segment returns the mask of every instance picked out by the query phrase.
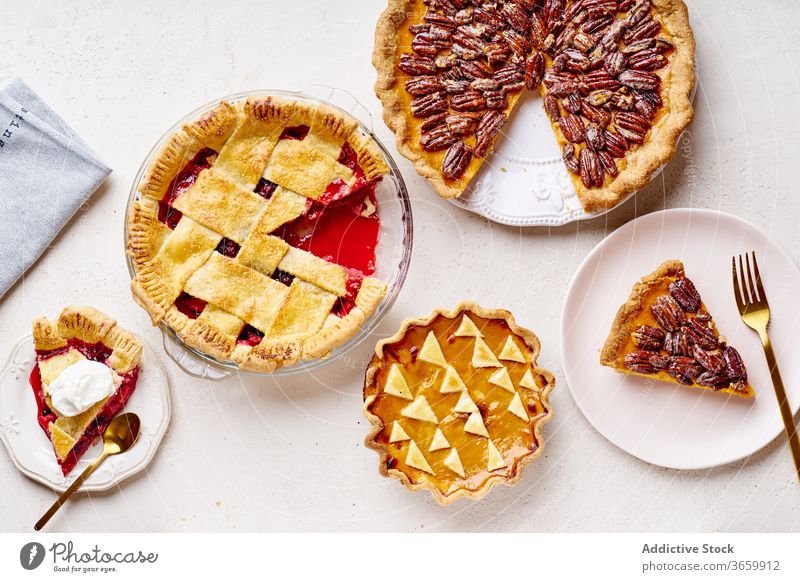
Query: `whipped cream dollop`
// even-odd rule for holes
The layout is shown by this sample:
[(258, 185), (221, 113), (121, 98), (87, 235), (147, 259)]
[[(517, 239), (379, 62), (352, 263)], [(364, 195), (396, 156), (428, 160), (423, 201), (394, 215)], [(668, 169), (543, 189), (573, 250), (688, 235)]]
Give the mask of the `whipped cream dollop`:
[(52, 407), (62, 416), (73, 417), (87, 410), (96, 403), (113, 394), (117, 388), (112, 370), (107, 366), (101, 363), (89, 360), (81, 360), (65, 368), (49, 385), (47, 390), (50, 397)]

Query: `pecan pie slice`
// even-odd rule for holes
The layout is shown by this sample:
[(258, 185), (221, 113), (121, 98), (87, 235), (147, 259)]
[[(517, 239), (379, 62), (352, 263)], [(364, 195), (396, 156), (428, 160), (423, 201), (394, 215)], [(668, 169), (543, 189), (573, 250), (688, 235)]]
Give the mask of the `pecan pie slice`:
[(694, 39), (683, 0), (391, 0), (378, 23), (373, 61), (378, 73), (376, 92), (383, 104), (385, 122), (396, 133), (399, 151), (413, 161), (418, 172), (429, 179), (440, 196), (451, 198), (461, 195), (481, 165), (525, 90), (538, 90), (562, 151), (563, 160), (586, 211), (609, 209), (646, 184), (657, 170), (675, 154), (677, 138), (694, 117), (690, 97), (694, 84)]
[(618, 311), (609, 336), (602, 349), (601, 364), (623, 373), (653, 378), (662, 381), (673, 382), (692, 387), (722, 392), (745, 398), (752, 398), (756, 394), (748, 382), (747, 370), (740, 354), (719, 332), (695, 285), (686, 277), (683, 264), (676, 259), (664, 263), (654, 272), (636, 283), (627, 302)]
[(380, 342), (367, 370), (364, 389), (364, 412), (373, 426), (365, 444), (381, 454), (380, 470), (383, 475), (398, 479), (411, 490), (428, 489), (439, 503), (447, 504), (460, 497), (480, 498), (498, 483), (514, 484), (520, 477), (523, 467), (541, 454), (543, 443), (541, 427), (551, 417), (548, 396), (554, 386), (554, 376), (536, 364), (540, 348), (539, 341), (533, 333), (516, 325), (510, 313), (502, 310), (486, 310), (473, 303), (463, 302), (450, 311), (436, 311), (427, 317), (405, 321), (396, 335)]

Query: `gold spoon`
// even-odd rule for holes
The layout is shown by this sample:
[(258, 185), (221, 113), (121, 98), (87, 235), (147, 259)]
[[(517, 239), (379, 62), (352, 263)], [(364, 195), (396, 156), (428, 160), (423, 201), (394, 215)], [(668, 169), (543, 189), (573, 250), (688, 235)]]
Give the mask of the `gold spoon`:
[(103, 451), (56, 501), (34, 526), (34, 530), (40, 531), (56, 512), (67, 500), (85, 481), (108, 456), (115, 455), (126, 451), (134, 445), (138, 437), (140, 429), (140, 418), (134, 413), (128, 412), (114, 418), (103, 434), (104, 447)]

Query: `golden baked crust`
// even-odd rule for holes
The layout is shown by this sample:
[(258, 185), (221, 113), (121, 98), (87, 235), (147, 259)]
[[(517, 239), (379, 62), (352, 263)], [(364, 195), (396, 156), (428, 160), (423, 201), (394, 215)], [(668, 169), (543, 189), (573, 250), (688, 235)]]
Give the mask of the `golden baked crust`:
[[(653, 8), (675, 48), (668, 68), (657, 72), (662, 79), (661, 95), (663, 107), (645, 143), (627, 153), (616, 177), (606, 176), (602, 187), (587, 188), (578, 175), (569, 172), (582, 205), (587, 212), (600, 212), (614, 207), (630, 195), (647, 185), (655, 172), (674, 156), (680, 135), (693, 119), (692, 94), (695, 82), (694, 61), (695, 43), (684, 0), (651, 0)], [(419, 0), (389, 0), (387, 8), (380, 17), (376, 28), (373, 64), (377, 72), (375, 91), (383, 106), (383, 118), (388, 127), (395, 133), (398, 150), (413, 163), (418, 173), (429, 180), (438, 194), (445, 198), (453, 198), (461, 195), (485, 160), (475, 155), (459, 180), (445, 179), (440, 168), (444, 152), (425, 152), (419, 144), (420, 120), (413, 118), (409, 110), (409, 96), (402, 86), (398, 64), (400, 55), (407, 47), (400, 46), (398, 39), (406, 37), (409, 24), (420, 22), (427, 7)], [(503, 110), (509, 117), (521, 95), (519, 91), (510, 95), (508, 106)], [(552, 124), (560, 147), (567, 143), (556, 122)], [(539, 90), (543, 96), (548, 92), (543, 83)], [(553, 63), (547, 56), (547, 67)]]
[[(513, 485), (520, 479), (523, 467), (539, 456), (543, 448), (542, 425), (552, 417), (548, 397), (555, 384), (554, 375), (536, 365), (540, 349), (538, 338), (530, 331), (517, 325), (510, 312), (499, 309), (487, 309), (466, 300), (450, 310), (438, 309), (427, 316), (404, 320), (397, 334), (379, 342), (365, 376), (363, 412), (373, 427), (365, 439), (366, 446), (380, 453), (379, 469), (382, 475), (398, 479), (410, 490), (428, 489), (439, 504), (446, 505), (461, 497), (480, 499), (499, 483)], [(411, 403), (424, 414), (437, 410), (435, 425), (418, 419), (425, 417), (399, 408)], [(389, 378), (399, 373), (409, 391), (403, 395), (390, 386), (394, 381)], [(418, 453), (427, 458), (428, 470), (418, 470), (409, 456)], [(436, 355), (437, 351), (445, 361), (432, 364), (425, 352)], [(455, 456), (460, 474), (447, 463)], [(391, 442), (396, 429), (406, 436)], [(476, 360), (479, 352), (495, 363)], [(449, 378), (455, 378), (455, 388), (445, 388)], [(420, 451), (433, 430), (433, 440)], [(478, 428), (468, 428), (473, 419)], [(465, 325), (481, 336), (474, 336)], [(492, 465), (492, 455), (499, 464)], [(405, 425), (395, 429), (401, 420)]]
[[(755, 392), (746, 379), (737, 390), (733, 382), (721, 387), (702, 385), (693, 379), (691, 382), (679, 382), (676, 377), (667, 373), (663, 368), (651, 373), (641, 373), (626, 366), (625, 356), (638, 349), (632, 334), (641, 326), (646, 325), (661, 328), (650, 309), (659, 295), (669, 295), (669, 284), (680, 278), (686, 277), (683, 263), (678, 260), (668, 260), (663, 263), (653, 272), (637, 281), (625, 303), (619, 309), (614, 319), (608, 336), (601, 350), (600, 364), (621, 373), (656, 379), (664, 382), (681, 383), (690, 387), (716, 391), (746, 398), (754, 397)], [(701, 300), (698, 312), (709, 314), (708, 325), (718, 340), (724, 341), (706, 305)]]
[(36, 318), (33, 323), (33, 342), (36, 350), (45, 352), (65, 347), (70, 339), (76, 339), (90, 344), (102, 343), (112, 350), (109, 363), (117, 373), (125, 373), (141, 364), (142, 344), (133, 333), (118, 326), (116, 321), (93, 307), (83, 306), (70, 306), (63, 309), (57, 320), (52, 321), (45, 317)]
[[(351, 193), (389, 173), (384, 157), (374, 140), (360, 130), (356, 121), (331, 107), (277, 96), (253, 96), (243, 102), (221, 104), (176, 131), (153, 159), (139, 188), (140, 195), (128, 217), (128, 251), (136, 271), (131, 287), (134, 299), (148, 312), (154, 325), (164, 322), (190, 347), (220, 360), (234, 361), (240, 368), (264, 373), (305, 359), (322, 358), (355, 333), (383, 299), (387, 285), (365, 275), (355, 297), (349, 298), (352, 271), (285, 243), (276, 233), (309, 210), (310, 204), (325, 196), (327, 187), (336, 183)], [(190, 163), (205, 163), (177, 195), (172, 184)], [(175, 302), (185, 294), (203, 301), (202, 313), (187, 314)], [(255, 345), (236, 341), (246, 325), (264, 338)], [(168, 226), (161, 215), (165, 202), (181, 215), (176, 225)], [(355, 305), (340, 317), (330, 312), (336, 303), (346, 299)], [(235, 255), (226, 257), (216, 251), (221, 244), (236, 245)], [(255, 192), (265, 181), (275, 189), (265, 196)], [(289, 284), (272, 280), (277, 272), (288, 274)], [(300, 131), (303, 137), (284, 137), (284, 130)], [(353, 164), (341, 159), (347, 147), (352, 153)]]

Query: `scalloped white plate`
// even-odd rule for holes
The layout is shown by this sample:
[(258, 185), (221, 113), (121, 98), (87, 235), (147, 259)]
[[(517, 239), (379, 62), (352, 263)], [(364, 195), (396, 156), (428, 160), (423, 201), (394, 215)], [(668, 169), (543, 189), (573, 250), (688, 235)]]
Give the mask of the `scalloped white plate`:
[[(64, 478), (57, 463), (51, 443), (38, 424), (36, 418), (36, 403), (28, 380), (35, 358), (31, 336), (27, 335), (17, 343), (8, 361), (0, 373), (0, 439), (6, 447), (13, 462), (24, 475), (62, 493), (72, 482), (102, 451), (102, 440), (91, 446), (68, 476)], [(152, 459), (166, 431), (171, 415), (169, 379), (153, 352), (145, 344), (141, 369), (136, 388), (123, 410), (138, 413), (142, 422), (141, 431), (136, 444), (127, 452), (107, 458), (80, 488), (80, 492), (105, 491), (145, 468)]]
[[(617, 208), (637, 193), (631, 193), (612, 208), (596, 213), (589, 213), (583, 209), (572, 181), (562, 161), (561, 152), (551, 125), (542, 105), (542, 98), (533, 92), (528, 92), (520, 100), (509, 122), (505, 124), (492, 152), (460, 198), (448, 199), (452, 204), (485, 217), (494, 222), (518, 227), (537, 226), (560, 226), (576, 221), (596, 218)], [(651, 181), (664, 169), (663, 165), (652, 174)], [(697, 87), (697, 81), (689, 98), (693, 101)], [(695, 79), (699, 79), (696, 66)]]
[[(732, 289), (731, 256), (755, 250), (772, 314), (770, 332), (791, 407), (795, 414), (800, 406), (800, 352), (796, 339), (800, 330), (800, 312), (795, 308), (800, 291), (800, 272), (789, 256), (762, 231), (739, 217), (717, 211), (696, 209), (674, 209), (647, 214), (621, 227), (598, 244), (579, 267), (568, 289), (562, 314), (562, 358), (564, 374), (572, 396), (587, 420), (607, 439), (630, 454), (655, 465), (679, 469), (703, 469), (730, 463), (757, 452), (777, 437), (785, 441), (783, 425), (760, 340), (756, 334), (741, 322)], [(668, 259), (682, 259), (688, 277), (694, 281), (722, 334), (742, 353), (756, 397), (749, 399), (621, 374), (600, 365), (599, 354), (617, 310), (627, 299), (634, 283)], [(786, 444), (774, 453), (790, 455)]]

